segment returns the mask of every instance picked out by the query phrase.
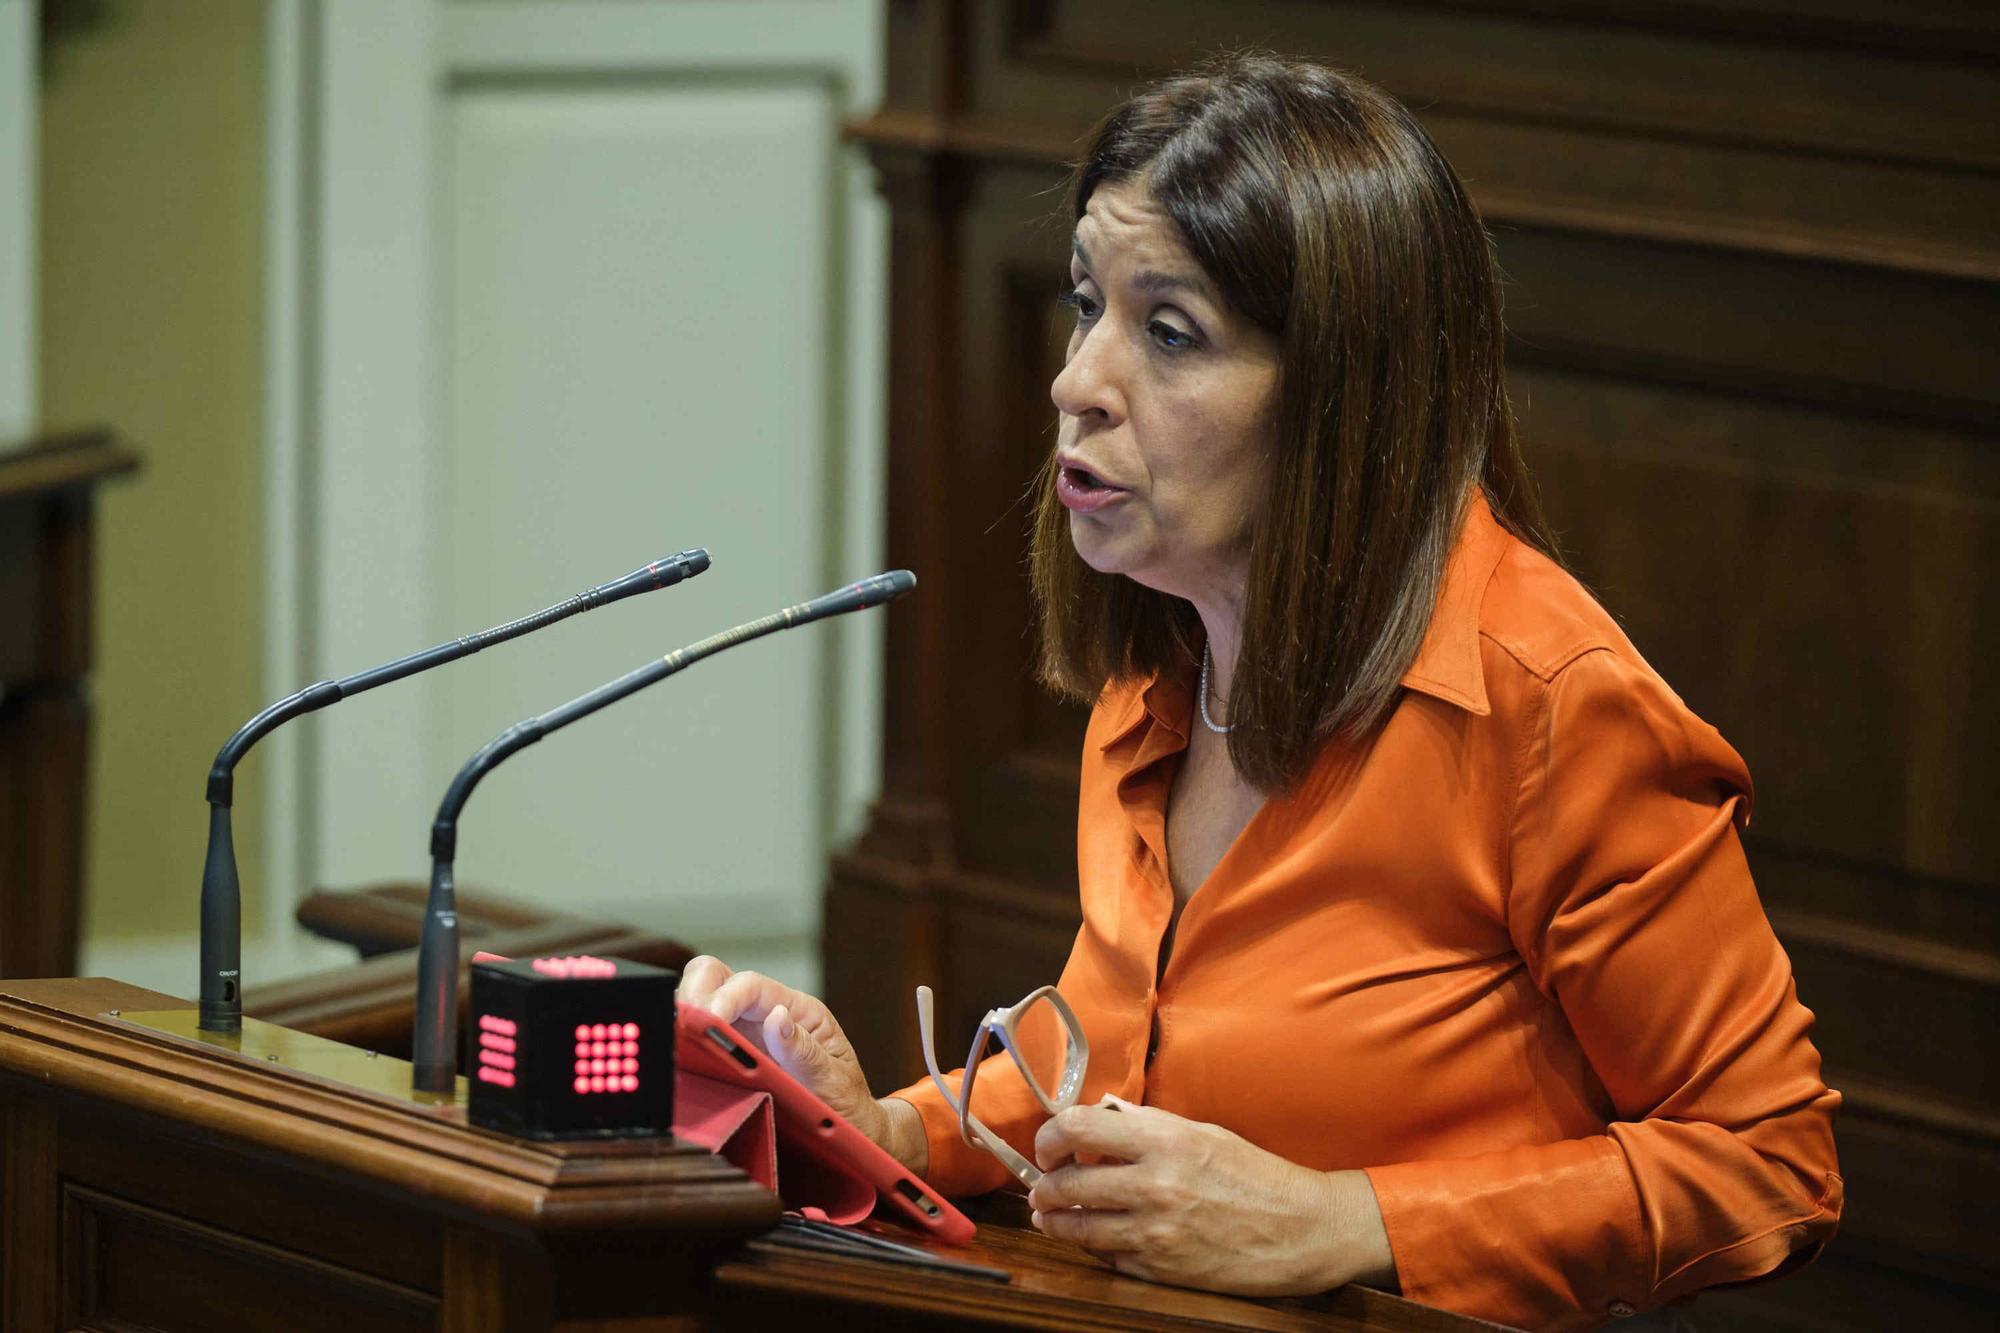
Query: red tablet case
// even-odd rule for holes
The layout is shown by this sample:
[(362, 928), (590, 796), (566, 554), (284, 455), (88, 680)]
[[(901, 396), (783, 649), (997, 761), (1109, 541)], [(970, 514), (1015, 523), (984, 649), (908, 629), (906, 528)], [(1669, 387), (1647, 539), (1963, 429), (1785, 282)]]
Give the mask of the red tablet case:
[[(780, 1194), (789, 1209), (819, 1209), (831, 1223), (853, 1224), (877, 1209), (947, 1243), (967, 1244), (976, 1232), (970, 1220), (905, 1169), (729, 1025), (702, 1010), (685, 1004), (677, 1006), (675, 1133), (719, 1153)], [(762, 1174), (765, 1144), (772, 1145), (773, 1164), (768, 1174)]]

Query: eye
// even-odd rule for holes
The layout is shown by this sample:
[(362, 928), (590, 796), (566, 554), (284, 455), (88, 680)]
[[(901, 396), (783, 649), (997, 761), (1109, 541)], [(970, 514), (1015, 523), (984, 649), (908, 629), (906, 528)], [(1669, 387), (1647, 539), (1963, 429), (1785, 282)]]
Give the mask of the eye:
[(1178, 328), (1161, 320), (1154, 319), (1147, 324), (1148, 332), (1160, 346), (1169, 351), (1181, 351), (1193, 348), (1198, 345), (1198, 338), (1192, 332)]
[(1103, 309), (1097, 300), (1076, 287), (1069, 287), (1057, 295), (1058, 304), (1074, 310), (1078, 324), (1096, 319)]

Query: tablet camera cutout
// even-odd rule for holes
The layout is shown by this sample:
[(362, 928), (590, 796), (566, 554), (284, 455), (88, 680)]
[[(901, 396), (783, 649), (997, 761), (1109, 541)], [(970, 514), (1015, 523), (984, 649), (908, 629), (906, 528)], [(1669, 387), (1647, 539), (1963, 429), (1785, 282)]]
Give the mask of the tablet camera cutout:
[(896, 1190), (926, 1215), (935, 1218), (941, 1214), (937, 1203), (911, 1183), (905, 1180), (896, 1182)]
[(621, 959), (572, 955), (507, 961), (478, 960), (472, 965), (468, 1029), (474, 1051), (468, 1103), (468, 1120), (481, 1127), (526, 1138), (652, 1137), (670, 1135), (673, 1109), (675, 972)]
[(736, 1063), (747, 1070), (755, 1071), (757, 1067), (757, 1058), (746, 1049), (721, 1027), (711, 1024), (705, 1030), (706, 1035)]

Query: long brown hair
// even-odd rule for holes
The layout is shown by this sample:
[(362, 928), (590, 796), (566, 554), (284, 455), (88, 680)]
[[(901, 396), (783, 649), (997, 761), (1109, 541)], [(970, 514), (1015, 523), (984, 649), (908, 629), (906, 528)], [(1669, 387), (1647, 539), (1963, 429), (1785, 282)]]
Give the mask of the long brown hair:
[[(1330, 736), (1366, 737), (1387, 718), (1429, 622), (1464, 501), (1477, 482), (1507, 528), (1550, 555), (1555, 553), (1520, 455), (1505, 383), (1499, 285), (1486, 232), (1460, 181), (1407, 109), (1379, 89), (1342, 71), (1260, 55), (1234, 55), (1144, 89), (1100, 122), (1072, 176), (1071, 217), (1079, 220), (1098, 186), (1139, 180), (1176, 225), (1187, 248), (1236, 311), (1280, 339), (1275, 462), (1254, 528), (1242, 639), (1230, 689), (1231, 759), (1245, 778), (1268, 789), (1291, 786)], [(1110, 681), (1187, 668), (1201, 647), (1201, 625), (1190, 603), (1086, 566), (1073, 547), (1052, 458), (1039, 486), (1031, 566), (1042, 631), (1041, 678), (1062, 695), (1089, 701)]]

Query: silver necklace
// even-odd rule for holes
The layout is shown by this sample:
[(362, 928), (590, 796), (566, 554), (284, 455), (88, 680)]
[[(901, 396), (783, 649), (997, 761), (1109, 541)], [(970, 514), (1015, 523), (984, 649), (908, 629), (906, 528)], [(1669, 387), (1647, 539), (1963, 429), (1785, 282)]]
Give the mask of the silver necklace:
[(1235, 724), (1219, 725), (1214, 722), (1209, 711), (1209, 704), (1211, 657), (1208, 646), (1204, 645), (1203, 657), (1200, 675), (1198, 695), (1198, 709), (1201, 720), (1215, 734), (1227, 734), (1233, 730)]

